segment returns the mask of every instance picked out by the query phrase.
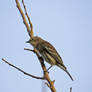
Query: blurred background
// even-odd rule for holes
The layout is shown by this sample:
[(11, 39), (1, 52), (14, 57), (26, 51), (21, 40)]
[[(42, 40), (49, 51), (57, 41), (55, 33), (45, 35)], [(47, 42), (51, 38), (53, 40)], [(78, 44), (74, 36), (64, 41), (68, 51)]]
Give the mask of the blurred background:
[[(34, 34), (41, 37), (53, 44), (61, 56), (64, 62), (75, 81), (73, 83), (64, 71), (55, 66), (51, 69), (49, 74), (52, 80), (55, 80), (55, 87), (57, 91), (58, 92), (69, 92), (70, 87), (74, 88), (72, 92), (92, 92), (92, 71), (91, 73), (92, 65), (92, 0), (24, 0), (27, 7), (28, 12), (33, 24), (34, 30)], [(37, 76), (42, 76), (42, 70), (39, 62), (35, 54), (32, 53), (27, 51), (24, 51), (24, 48), (28, 48), (32, 49), (32, 46), (26, 43), (25, 42), (30, 39), (29, 38), (25, 26), (18, 10), (16, 6), (15, 0), (1, 0), (0, 5), (0, 58), (4, 58), (10, 62), (11, 63), (19, 67), (27, 72)], [(3, 92), (37, 92), (35, 91), (44, 92), (51, 92), (49, 88), (45, 86), (44, 85), (44, 81), (40, 80), (37, 80), (25, 75), (13, 68), (9, 66), (0, 60), (0, 91)], [(45, 63), (47, 68), (49, 67), (49, 64)]]

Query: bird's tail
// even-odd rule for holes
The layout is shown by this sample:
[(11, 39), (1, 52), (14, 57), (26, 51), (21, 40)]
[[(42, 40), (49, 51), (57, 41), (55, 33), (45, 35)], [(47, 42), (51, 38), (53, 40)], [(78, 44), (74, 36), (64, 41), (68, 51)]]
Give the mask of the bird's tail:
[(73, 81), (74, 81), (72, 77), (65, 66), (63, 64), (63, 66), (59, 64), (57, 65), (66, 72), (71, 79)]

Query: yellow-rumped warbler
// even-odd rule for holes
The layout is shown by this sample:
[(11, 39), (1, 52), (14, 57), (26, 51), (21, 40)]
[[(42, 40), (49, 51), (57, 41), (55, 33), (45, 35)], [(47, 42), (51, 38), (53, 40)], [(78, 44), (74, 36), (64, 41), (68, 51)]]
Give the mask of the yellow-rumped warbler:
[(48, 42), (39, 37), (35, 36), (28, 41), (26, 42), (29, 43), (33, 46), (33, 47), (37, 49), (43, 58), (43, 60), (44, 58), (46, 62), (47, 61), (51, 66), (56, 65), (62, 69), (68, 74), (72, 81), (74, 79), (72, 77), (63, 63), (62, 59), (54, 47)]

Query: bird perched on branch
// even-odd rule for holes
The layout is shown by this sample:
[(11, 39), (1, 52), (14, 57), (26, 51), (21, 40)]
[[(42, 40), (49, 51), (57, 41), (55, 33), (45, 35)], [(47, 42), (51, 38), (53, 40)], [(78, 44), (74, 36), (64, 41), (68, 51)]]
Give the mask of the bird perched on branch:
[(29, 43), (36, 49), (37, 49), (37, 50), (46, 62), (48, 62), (51, 66), (50, 65), (49, 69), (54, 65), (55, 65), (62, 69), (68, 74), (72, 81), (74, 79), (72, 77), (63, 63), (63, 60), (62, 59), (54, 47), (48, 42), (37, 36), (32, 37), (29, 41), (26, 42)]

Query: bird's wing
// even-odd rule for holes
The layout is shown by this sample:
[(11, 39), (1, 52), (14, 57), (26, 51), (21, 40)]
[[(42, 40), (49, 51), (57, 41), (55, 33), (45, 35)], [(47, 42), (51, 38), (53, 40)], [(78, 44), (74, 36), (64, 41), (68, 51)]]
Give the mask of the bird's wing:
[(63, 62), (62, 58), (60, 56), (56, 50), (49, 42), (46, 41), (41, 44), (44, 51), (45, 51), (49, 54), (55, 59), (58, 64), (64, 65)]

